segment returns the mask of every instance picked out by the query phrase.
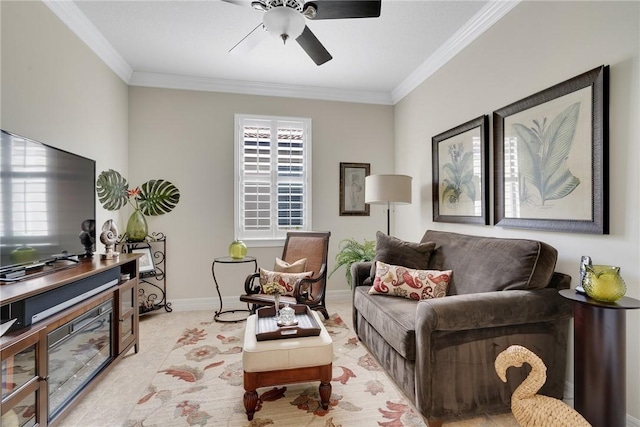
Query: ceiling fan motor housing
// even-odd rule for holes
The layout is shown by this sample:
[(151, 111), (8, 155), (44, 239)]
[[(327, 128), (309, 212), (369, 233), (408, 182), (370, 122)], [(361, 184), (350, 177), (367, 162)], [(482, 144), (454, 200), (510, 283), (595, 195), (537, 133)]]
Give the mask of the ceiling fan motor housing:
[(274, 8), (283, 6), (288, 8), (293, 9), (301, 13), (303, 12), (304, 1), (298, 0), (265, 0), (265, 5), (267, 10)]

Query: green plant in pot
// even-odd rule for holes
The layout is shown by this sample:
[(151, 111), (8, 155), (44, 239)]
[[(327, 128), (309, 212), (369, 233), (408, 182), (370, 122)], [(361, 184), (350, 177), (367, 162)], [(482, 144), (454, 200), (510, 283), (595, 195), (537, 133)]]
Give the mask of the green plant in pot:
[(352, 283), (351, 266), (354, 263), (359, 262), (372, 261), (375, 256), (375, 241), (369, 241), (365, 239), (363, 243), (351, 238), (341, 240), (339, 247), (339, 252), (337, 253), (335, 258), (336, 264), (329, 275), (329, 277), (342, 266), (344, 265), (346, 269), (345, 277), (350, 287)]
[(103, 207), (110, 211), (118, 210), (127, 204), (131, 205), (134, 210), (127, 223), (124, 239), (131, 242), (137, 242), (144, 241), (148, 235), (148, 226), (145, 216), (158, 216), (171, 212), (176, 206), (180, 199), (180, 193), (177, 187), (169, 181), (163, 180), (150, 180), (144, 183), (140, 187), (130, 188), (126, 179), (117, 171), (110, 169), (100, 173), (96, 182), (96, 186), (98, 198)]

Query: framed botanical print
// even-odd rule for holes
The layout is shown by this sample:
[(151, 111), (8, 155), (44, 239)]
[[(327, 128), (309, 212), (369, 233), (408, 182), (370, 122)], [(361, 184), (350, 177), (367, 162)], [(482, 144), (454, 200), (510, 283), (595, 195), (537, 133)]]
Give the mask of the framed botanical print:
[(438, 222), (452, 222), (456, 223), (489, 224), (488, 204), (489, 200), (488, 161), (488, 117), (483, 115), (440, 134), (432, 137), (433, 187), (432, 197), (433, 205), (433, 221)]
[(494, 142), (495, 224), (499, 226), (600, 234), (609, 234), (608, 195), (608, 66), (601, 66), (493, 112)]

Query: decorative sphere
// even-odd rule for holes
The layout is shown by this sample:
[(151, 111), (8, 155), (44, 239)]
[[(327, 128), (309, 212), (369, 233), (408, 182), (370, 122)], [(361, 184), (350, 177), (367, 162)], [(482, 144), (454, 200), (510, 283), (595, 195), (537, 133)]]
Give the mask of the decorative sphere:
[(237, 259), (241, 259), (245, 257), (247, 253), (247, 246), (243, 241), (239, 240), (234, 240), (229, 247), (228, 251), (231, 258)]

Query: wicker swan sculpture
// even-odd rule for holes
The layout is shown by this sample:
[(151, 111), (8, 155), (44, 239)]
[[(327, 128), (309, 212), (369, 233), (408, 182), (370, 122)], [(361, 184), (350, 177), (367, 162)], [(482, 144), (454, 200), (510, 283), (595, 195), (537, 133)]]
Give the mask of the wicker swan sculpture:
[(546, 380), (546, 367), (541, 359), (535, 354), (526, 348), (514, 344), (499, 354), (495, 361), (495, 370), (502, 381), (506, 382), (506, 371), (510, 366), (520, 367), (526, 362), (532, 367), (531, 371), (527, 377), (514, 391), (511, 400), (511, 407), (513, 415), (519, 424), (524, 427), (536, 426), (575, 427), (591, 426), (580, 414), (560, 400), (546, 396), (536, 394), (544, 384)]

